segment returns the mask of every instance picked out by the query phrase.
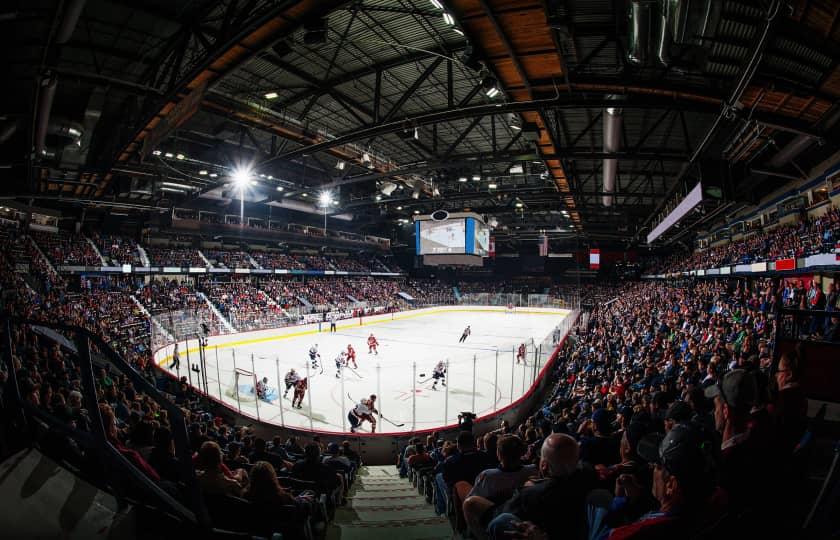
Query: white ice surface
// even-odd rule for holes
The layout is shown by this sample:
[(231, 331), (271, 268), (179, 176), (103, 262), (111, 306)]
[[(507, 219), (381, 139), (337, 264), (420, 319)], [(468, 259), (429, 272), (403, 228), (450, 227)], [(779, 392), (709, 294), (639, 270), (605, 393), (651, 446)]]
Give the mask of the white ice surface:
[[(324, 333), (279, 338), (275, 340), (218, 349), (218, 383), (215, 348), (207, 348), (208, 387), (211, 394), (221, 399), (250, 416), (256, 417), (258, 404), (260, 420), (272, 423), (331, 432), (349, 431), (346, 415), (356, 400), (377, 393), (380, 413), (391, 422), (380, 420), (376, 432), (400, 432), (434, 428), (457, 422), (458, 412), (473, 410), (480, 416), (509, 405), (527, 391), (550, 351), (543, 351), (538, 365), (534, 366), (535, 350), (529, 347), (527, 366), (514, 363), (514, 348), (531, 339), (539, 345), (565, 317), (565, 313), (450, 312), (426, 314), (416, 317), (343, 328), (336, 333)], [(282, 415), (280, 402), (239, 402), (226, 395), (225, 390), (232, 378), (235, 353), (236, 367), (251, 370), (251, 355), (258, 378), (269, 377), (269, 387), (277, 387), (282, 400)], [(290, 368), (310, 377), (310, 387), (301, 410), (291, 408), (292, 390), (284, 400), (282, 379)], [(342, 378), (337, 378), (334, 357), (350, 343), (357, 350), (358, 371), (344, 370)], [(431, 372), (438, 361), (449, 359), (448, 390), (439, 384), (436, 392), (432, 390)], [(323, 371), (308, 367), (308, 349), (318, 343)], [(369, 354), (366, 339), (372, 332), (380, 343), (379, 354)], [(461, 332), (469, 324), (473, 331), (464, 344), (459, 342)], [(475, 357), (475, 404), (473, 408), (473, 361)], [(182, 376), (186, 364), (182, 355)], [(278, 363), (281, 382), (277, 383)], [(362, 432), (370, 431), (366, 423)]]

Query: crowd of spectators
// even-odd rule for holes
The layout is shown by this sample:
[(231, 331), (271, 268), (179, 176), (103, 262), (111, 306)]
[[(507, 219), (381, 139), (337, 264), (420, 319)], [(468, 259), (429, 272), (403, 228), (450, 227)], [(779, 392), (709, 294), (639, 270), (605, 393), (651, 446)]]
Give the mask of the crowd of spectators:
[(301, 270), (306, 268), (305, 264), (297, 260), (294, 256), (278, 252), (258, 251), (253, 251), (252, 256), (262, 268), (270, 269), (275, 268), (293, 270)]
[(689, 253), (682, 252), (673, 254), (663, 259), (649, 261), (644, 273), (659, 274), (720, 267), (726, 265), (748, 264), (756, 262), (773, 261), (784, 258), (799, 258), (821, 253), (831, 253), (840, 237), (840, 209), (832, 207), (819, 217), (805, 219), (794, 224), (780, 225), (771, 230), (748, 233), (745, 238), (710, 248)]
[(151, 266), (164, 267), (205, 267), (207, 266), (204, 260), (196, 249), (183, 247), (179, 248), (167, 248), (156, 246), (149, 246), (146, 250)]
[(216, 250), (205, 250), (201, 251), (214, 267), (219, 268), (226, 268), (230, 269), (243, 268), (255, 268), (251, 263), (251, 260), (248, 254), (242, 251)]
[(135, 241), (130, 238), (106, 234), (97, 234), (91, 234), (91, 238), (108, 264), (115, 266), (119, 266), (123, 264), (130, 264), (136, 266), (142, 266), (138, 245)]
[(32, 230), (28, 232), (31, 237), (38, 245), (45, 255), (49, 258), (53, 265), (58, 266), (66, 265), (71, 266), (94, 266), (98, 267), (102, 265), (102, 260), (97, 254), (93, 246), (84, 236), (63, 231), (56, 233)]
[(555, 367), (556, 384), (541, 408), (520, 425), (512, 426), (503, 421), (499, 429), (476, 439), (468, 421), (457, 440), (444, 440), (436, 434), (423, 441), (415, 439), (400, 453), (399, 470), (425, 486), (438, 514), (447, 513), (455, 528), (473, 538), (579, 538), (602, 539), (649, 538), (687, 538), (714, 530), (710, 537), (737, 537), (741, 535), (784, 537), (802, 484), (801, 455), (807, 440), (806, 399), (799, 384), (800, 370), (797, 356), (784, 354), (774, 375), (770, 375), (771, 346), (776, 323), (772, 315), (785, 284), (759, 280), (749, 286), (722, 281), (687, 282), (681, 285), (658, 283), (631, 283), (610, 292), (613, 302), (596, 304), (585, 324), (576, 328), (564, 344)]
[(289, 320), (284, 312), (282, 305), (275, 301), (272, 297), (257, 286), (245, 280), (233, 280), (226, 282), (215, 282), (205, 283), (203, 287), (205, 294), (216, 306), (224, 317), (239, 331), (247, 331), (280, 326), (289, 324)]

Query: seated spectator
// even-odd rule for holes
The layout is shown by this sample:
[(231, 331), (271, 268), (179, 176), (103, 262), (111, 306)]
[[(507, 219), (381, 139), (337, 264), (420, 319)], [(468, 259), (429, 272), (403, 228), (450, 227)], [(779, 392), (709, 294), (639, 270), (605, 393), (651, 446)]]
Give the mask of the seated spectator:
[(322, 461), (324, 464), (342, 473), (350, 473), (353, 469), (353, 465), (347, 457), (341, 455), (339, 443), (332, 442), (328, 444), (326, 454)]
[(350, 441), (346, 440), (342, 442), (342, 454), (350, 460), (357, 467), (361, 466), (361, 457), (356, 451), (352, 449)]
[[(703, 449), (704, 442), (698, 431), (689, 425), (676, 425), (665, 437), (655, 434), (646, 436), (638, 447), (638, 454), (648, 462), (654, 464), (652, 492), (659, 504), (658, 510), (647, 513), (633, 523), (615, 528), (603, 530), (590, 530), (589, 537), (601, 540), (688, 538), (705, 524), (710, 515), (709, 498), (714, 490), (713, 474), (710, 469), (710, 459)], [(642, 494), (637, 488), (627, 491), (626, 501), (631, 501)], [(613, 501), (619, 505), (623, 501)]]
[(410, 456), (407, 461), (408, 468), (412, 469), (420, 467), (424, 467), (432, 464), (433, 462), (431, 455), (429, 453), (425, 444), (418, 442), (415, 446), (415, 451), (414, 455)]
[(619, 440), (612, 435), (611, 419), (610, 414), (606, 409), (600, 408), (593, 413), (591, 421), (581, 426), (591, 426), (591, 435), (582, 437), (580, 443), (580, 454), (581, 460), (594, 465), (599, 464), (609, 466), (619, 462)]
[(208, 495), (222, 495), (241, 496), (246, 481), (238, 481), (225, 475), (222, 460), (223, 456), (220, 446), (214, 441), (205, 441), (200, 448), (198, 456), (197, 473), (198, 482), (202, 492)]
[(257, 461), (251, 469), (249, 484), (243, 496), (251, 502), (267, 506), (278, 505), (292, 505), (296, 506), (310, 502), (314, 499), (311, 494), (297, 498), (279, 484), (277, 474), (274, 468), (268, 461)]
[(243, 446), (241, 442), (233, 441), (227, 445), (227, 452), (224, 459), (224, 464), (229, 470), (234, 471), (242, 469), (247, 470), (251, 465), (248, 459), (241, 454)]
[(807, 427), (807, 400), (804, 392), (799, 383), (800, 374), (798, 357), (791, 353), (784, 353), (780, 357), (775, 375), (775, 381), (777, 390), (773, 399), (768, 408), (776, 433), (780, 448), (787, 453), (792, 452), (794, 448), (799, 442)]
[(341, 487), (341, 479), (333, 470), (322, 463), (320, 446), (316, 442), (312, 442), (307, 444), (304, 450), (304, 457), (295, 463), (291, 471), (292, 478), (313, 482), (317, 485), (319, 491), (323, 493), (330, 493)]
[(523, 465), (520, 460), (525, 450), (524, 442), (515, 435), (504, 435), (499, 440), (497, 450), (500, 467), (488, 469), (480, 473), (464, 501), (463, 510), (466, 521), (472, 534), (477, 537), (483, 538), (490, 514), (488, 510), (495, 506), (503, 503), (511, 497), (516, 489), (520, 488), (529, 478), (534, 477), (539, 473), (536, 465)]
[(159, 474), (162, 479), (168, 480), (174, 482), (178, 482), (180, 478), (178, 461), (175, 454), (175, 446), (171, 431), (165, 427), (158, 427), (154, 433), (154, 447), (150, 454), (149, 463)]
[(539, 469), (540, 479), (526, 485), (503, 505), (492, 509), (494, 517), (490, 520), (487, 529), (488, 538), (502, 540), (516, 536), (520, 527), (537, 527), (549, 538), (582, 538), (586, 530), (585, 515), (585, 497), (595, 484), (594, 473), (579, 467), (579, 444), (570, 435), (552, 434), (544, 442), (541, 452)]

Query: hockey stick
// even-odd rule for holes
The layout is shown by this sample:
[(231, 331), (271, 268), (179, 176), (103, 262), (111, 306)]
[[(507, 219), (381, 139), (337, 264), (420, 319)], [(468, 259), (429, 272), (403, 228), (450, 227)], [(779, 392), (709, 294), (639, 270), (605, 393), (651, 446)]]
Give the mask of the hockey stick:
[(349, 370), (355, 374), (355, 375), (361, 379), (364, 379), (364, 377), (359, 374), (355, 369), (348, 367), (350, 366), (345, 366), (345, 368)]
[[(387, 422), (395, 427), (403, 427), (406, 425), (403, 423), (396, 423), (390, 420), (379, 413), (377, 412), (378, 416), (383, 420)], [(347, 395), (350, 400), (355, 403), (356, 402), (352, 397), (348, 391)]]

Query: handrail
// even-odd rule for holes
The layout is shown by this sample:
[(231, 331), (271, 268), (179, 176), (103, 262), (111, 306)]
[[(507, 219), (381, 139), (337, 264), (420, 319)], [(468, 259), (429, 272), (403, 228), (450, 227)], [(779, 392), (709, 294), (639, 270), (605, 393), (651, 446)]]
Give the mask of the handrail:
[[(84, 328), (70, 325), (16, 317), (2, 316), (0, 320), (6, 334), (3, 344), (3, 357), (9, 374), (13, 399), (27, 416), (35, 417), (65, 435), (69, 436), (86, 447), (102, 455), (104, 467), (118, 468), (124, 471), (144, 490), (172, 509), (181, 518), (195, 525), (206, 525), (209, 521), (203, 505), (193, 466), (185, 419), (181, 409), (166, 398), (119, 355), (100, 337)], [(96, 389), (90, 346), (92, 341), (97, 347), (102, 355), (129, 379), (137, 390), (152, 398), (167, 412), (176, 446), (179, 478), (185, 487), (192, 509), (185, 506), (156, 484), (119, 452), (107, 439), (96, 395)], [(12, 358), (13, 345), (11, 339), (13, 326), (40, 326), (73, 334), (76, 351), (72, 351), (76, 356), (82, 376), (82, 392), (92, 423), (93, 433), (88, 433), (77, 428), (71, 428), (50, 414), (23, 400), (21, 394)], [(120, 493), (116, 493), (119, 499), (125, 496)]]

